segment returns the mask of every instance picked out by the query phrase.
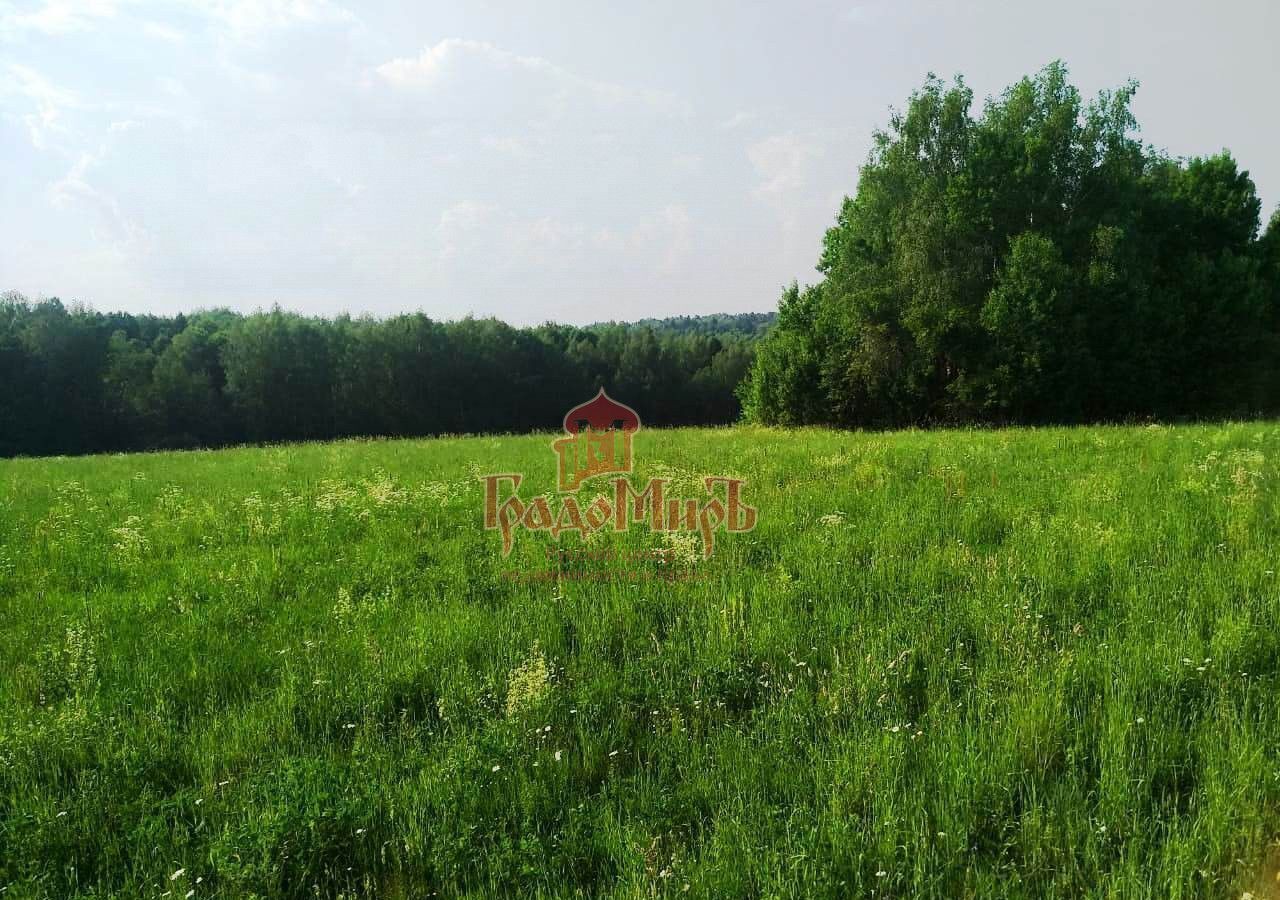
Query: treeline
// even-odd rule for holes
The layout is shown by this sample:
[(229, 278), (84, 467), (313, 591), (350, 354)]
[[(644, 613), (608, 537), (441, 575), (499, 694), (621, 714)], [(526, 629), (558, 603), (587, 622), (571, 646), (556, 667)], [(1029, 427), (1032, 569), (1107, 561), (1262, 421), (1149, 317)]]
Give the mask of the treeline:
[(1252, 182), (1228, 154), (1179, 161), (1140, 143), (1130, 106), (1135, 84), (1083, 103), (1061, 64), (1054, 64), (971, 113), (973, 94), (959, 79), (950, 87), (932, 77), (877, 138), (853, 197), (846, 199), (822, 246), (819, 284), (784, 292), (777, 325), (758, 347), (756, 362), (741, 391), (748, 416), (765, 423), (880, 426), (958, 422), (1081, 422), (1143, 418), (1243, 416), (1280, 413), (1280, 213), (1259, 236), (1261, 206)]
[(416, 313), (387, 319), (315, 318), (279, 311), (245, 315), (219, 310), (167, 317), (98, 312), (54, 299), (35, 303), (13, 293), (0, 297), (0, 455), (65, 454), (355, 436), (410, 436), (468, 432), (523, 431), (558, 427), (565, 410), (602, 387), (637, 410), (648, 425), (727, 423), (740, 414), (734, 390), (749, 366), (755, 338), (774, 314), (693, 318), (628, 325), (513, 327), (491, 318), (441, 322)]
[(637, 327), (648, 327), (660, 331), (681, 334), (699, 334), (710, 336), (728, 333), (735, 334), (762, 336), (772, 325), (776, 317), (775, 313), (741, 313), (737, 314), (713, 314), (698, 316), (681, 316), (658, 319), (649, 318), (639, 320), (633, 324)]

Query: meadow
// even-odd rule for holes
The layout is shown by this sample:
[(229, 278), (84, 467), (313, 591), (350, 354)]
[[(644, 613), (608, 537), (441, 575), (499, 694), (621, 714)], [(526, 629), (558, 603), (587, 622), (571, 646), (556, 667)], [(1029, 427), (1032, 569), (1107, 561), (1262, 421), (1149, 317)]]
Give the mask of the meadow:
[(601, 578), (511, 579), (547, 567), (547, 534), (520, 534), (504, 560), (496, 532), (482, 530), (483, 473), (523, 471), (528, 492), (554, 489), (551, 435), (360, 441), (192, 452), (0, 461), (0, 898), (24, 897), (1099, 897), (1274, 897), (1280, 832), (1280, 424), (1252, 424), (876, 433), (750, 428), (643, 430), (636, 436), (637, 480), (660, 475), (691, 497), (704, 473), (743, 476), (760, 524), (749, 534), (720, 535), (707, 561), (681, 536), (600, 533), (587, 545), (636, 554), (662, 548), (679, 582), (577, 561)]

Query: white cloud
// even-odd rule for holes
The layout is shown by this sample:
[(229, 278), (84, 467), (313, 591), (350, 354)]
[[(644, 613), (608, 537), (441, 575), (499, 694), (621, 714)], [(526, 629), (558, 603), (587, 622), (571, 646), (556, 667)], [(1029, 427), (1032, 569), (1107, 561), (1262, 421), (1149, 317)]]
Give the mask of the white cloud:
[(171, 0), (164, 4), (149, 3), (144, 0), (44, 0), (30, 9), (21, 12), (11, 4), (0, 2), (0, 36), (12, 38), (24, 33), (58, 35), (91, 29), (96, 24), (118, 18), (125, 12), (137, 12), (139, 20), (131, 24), (149, 37), (171, 42), (181, 42), (186, 36), (183, 31), (164, 20), (164, 12), (196, 17), (215, 25), (235, 38), (249, 40), (273, 30), (302, 25), (354, 24), (359, 20), (353, 12), (329, 0)]
[(46, 0), (34, 9), (26, 12), (15, 11), (8, 5), (0, 6), (0, 35), (10, 35), (25, 32), (35, 32), (48, 35), (62, 34), (91, 27), (95, 20), (110, 19), (117, 15), (118, 5), (114, 0)]
[(693, 245), (695, 238), (695, 226), (689, 211), (684, 204), (669, 204), (652, 216), (643, 220), (624, 236), (620, 248), (624, 257), (635, 256), (642, 259), (653, 260), (656, 269), (661, 275), (675, 276), (683, 266), (693, 258)]
[(148, 21), (142, 24), (142, 32), (150, 37), (171, 43), (182, 43), (186, 37), (184, 32), (174, 27), (155, 21)]
[(97, 216), (97, 223), (91, 227), (91, 234), (95, 242), (115, 256), (122, 257), (149, 253), (152, 239), (145, 229), (124, 212), (118, 200), (89, 183), (87, 176), (90, 169), (99, 164), (107, 150), (104, 146), (98, 155), (82, 154), (65, 176), (50, 187), (50, 197), (55, 207), (64, 209), (77, 203), (84, 205)]
[(28, 108), (33, 106), (34, 110), (18, 115), (26, 128), (32, 145), (38, 149), (46, 149), (50, 135), (66, 131), (62, 116), (66, 110), (78, 108), (82, 104), (77, 94), (55, 85), (34, 69), (22, 65), (11, 63), (5, 76), (0, 79), (0, 101), (15, 96), (25, 101)]
[(374, 72), (390, 86), (401, 89), (430, 89), (454, 77), (471, 85), (495, 74), (513, 75), (523, 79), (538, 78), (555, 89), (545, 100), (562, 111), (574, 101), (588, 98), (596, 104), (607, 106), (640, 104), (659, 114), (688, 118), (693, 112), (688, 103), (669, 93), (628, 87), (610, 82), (583, 77), (542, 57), (517, 54), (489, 42), (455, 38), (447, 38), (423, 49), (416, 57), (395, 58), (376, 67)]
[(353, 24), (358, 20), (353, 12), (328, 0), (186, 0), (192, 10), (220, 24), (237, 37), (252, 38), (264, 32), (298, 25)]
[(682, 154), (677, 154), (672, 160), (672, 165), (677, 171), (689, 173), (696, 173), (701, 172), (703, 168), (704, 158), (702, 154), (696, 153), (686, 153)]
[(481, 58), (498, 67), (511, 68), (555, 70), (550, 63), (538, 57), (520, 56), (501, 49), (491, 43), (457, 38), (447, 38), (425, 49), (416, 57), (394, 59), (377, 67), (376, 72), (389, 83), (399, 87), (428, 87), (437, 83), (450, 66), (465, 58)]
[(139, 118), (129, 114), (121, 115), (122, 107), (76, 92), (55, 83), (30, 66), (12, 63), (0, 73), (0, 111), (24, 124), (32, 146), (53, 166), (65, 159), (66, 173), (46, 186), (25, 178), (33, 201), (42, 193), (49, 209), (86, 213), (87, 230), (96, 260), (119, 259), (147, 252), (151, 237), (125, 210), (117, 198), (92, 182), (89, 174), (107, 158), (114, 143), (142, 124)]
[(812, 163), (824, 156), (825, 148), (819, 141), (793, 133), (787, 133), (768, 137), (749, 146), (747, 152), (749, 159), (762, 180), (756, 187), (757, 194), (768, 196), (780, 196), (802, 189), (808, 181)]
[(720, 127), (726, 130), (732, 130), (743, 126), (756, 120), (756, 114), (748, 111), (739, 111), (730, 117), (724, 120), (720, 123)]
[(523, 216), (491, 203), (464, 201), (449, 206), (441, 213), (436, 229), (440, 261), (465, 269), (480, 264), (522, 271), (556, 272), (600, 275), (640, 269), (670, 277), (692, 258), (697, 232), (689, 210), (682, 204), (669, 204), (624, 227), (610, 226), (595, 227), (584, 221), (571, 221), (551, 215)]
[(436, 228), (440, 260), (447, 261), (464, 259), (470, 264), (486, 255), (503, 266), (526, 264), (542, 268), (559, 268), (578, 261), (588, 247), (587, 228), (580, 224), (563, 222), (551, 216), (522, 217), (495, 204), (463, 200), (448, 207), (441, 214)]
[(481, 143), (487, 148), (519, 160), (525, 160), (530, 158), (536, 149), (546, 143), (546, 138), (539, 136), (525, 136), (505, 135), (503, 136), (486, 136), (481, 139)]

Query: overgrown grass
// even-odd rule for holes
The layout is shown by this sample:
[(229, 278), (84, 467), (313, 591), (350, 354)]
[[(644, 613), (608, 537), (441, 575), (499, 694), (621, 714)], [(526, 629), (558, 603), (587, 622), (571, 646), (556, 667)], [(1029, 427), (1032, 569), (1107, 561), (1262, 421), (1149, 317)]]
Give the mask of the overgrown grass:
[[(510, 560), (481, 526), (482, 472), (524, 471), (527, 492), (554, 488), (550, 436), (371, 442), (0, 463), (0, 896), (516, 896), (1237, 897), (1274, 891), (1280, 815), (1280, 426), (1252, 425), (872, 434), (744, 429), (644, 431), (637, 436), (638, 477), (661, 473), (692, 486), (700, 473), (744, 475), (761, 523), (752, 534), (722, 535), (696, 581), (513, 583), (503, 572), (545, 568), (546, 537), (520, 534)], [(593, 544), (638, 549), (662, 543), (636, 529)]]

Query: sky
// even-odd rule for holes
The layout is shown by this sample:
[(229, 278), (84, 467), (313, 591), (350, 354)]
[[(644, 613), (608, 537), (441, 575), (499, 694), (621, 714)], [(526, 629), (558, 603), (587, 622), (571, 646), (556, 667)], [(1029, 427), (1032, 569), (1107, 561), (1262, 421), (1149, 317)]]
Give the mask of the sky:
[(438, 319), (493, 315), (515, 324), (628, 320), (652, 316), (771, 310), (785, 284), (813, 282), (821, 240), (845, 195), (853, 194), (874, 133), (931, 73), (964, 77), (980, 99), (1060, 58), (1086, 97), (1136, 78), (1141, 85), (1134, 104), (1144, 140), (1178, 157), (1230, 150), (1258, 185), (1266, 218), (1280, 201), (1279, 6), (1274, 0), (1008, 0), (815, 0), (788, 2), (367, 2), (340, 0), (0, 0), (0, 289), (87, 303), (97, 309), (167, 314), (217, 306), (249, 311), (274, 305), (316, 315), (424, 312)]

